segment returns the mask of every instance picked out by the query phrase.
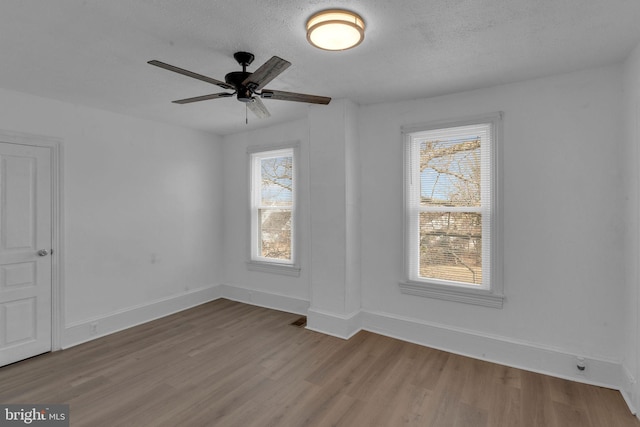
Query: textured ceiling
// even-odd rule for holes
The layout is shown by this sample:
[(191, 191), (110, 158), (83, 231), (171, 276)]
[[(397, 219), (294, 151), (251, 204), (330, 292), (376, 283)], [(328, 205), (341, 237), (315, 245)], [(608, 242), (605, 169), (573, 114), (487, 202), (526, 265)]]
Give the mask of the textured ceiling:
[[(365, 104), (433, 96), (609, 64), (623, 60), (640, 41), (640, 1), (636, 0), (333, 0), (266, 0), (55, 0), (2, 0), (0, 7), (0, 87), (8, 89), (221, 134), (227, 134), (305, 116), (307, 104), (270, 100), (264, 101), (273, 116), (262, 120), (249, 116), (249, 126), (245, 125), (245, 106), (232, 97), (184, 105), (171, 104), (172, 100), (219, 92), (218, 87), (147, 65), (148, 60), (155, 59), (222, 80), (227, 72), (240, 70), (231, 54), (242, 49), (256, 55), (251, 72), (275, 54), (294, 64), (266, 87), (276, 89), (350, 99)], [(328, 52), (315, 49), (306, 42), (304, 20), (319, 10), (338, 7), (356, 10), (367, 23), (365, 42), (352, 51)]]

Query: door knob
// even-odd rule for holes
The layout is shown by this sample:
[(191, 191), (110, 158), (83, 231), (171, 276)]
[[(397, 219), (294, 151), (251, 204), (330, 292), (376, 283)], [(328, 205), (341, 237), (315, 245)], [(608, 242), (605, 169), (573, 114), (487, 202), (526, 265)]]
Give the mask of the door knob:
[(42, 249), (37, 252), (38, 255), (44, 257), (42, 256), (47, 256), (49, 253), (49, 251), (45, 249)]

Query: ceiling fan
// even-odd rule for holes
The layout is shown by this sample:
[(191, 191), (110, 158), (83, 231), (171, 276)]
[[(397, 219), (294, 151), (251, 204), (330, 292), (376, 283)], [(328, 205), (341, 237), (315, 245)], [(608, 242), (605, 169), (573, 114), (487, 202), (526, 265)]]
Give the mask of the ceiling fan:
[(242, 102), (259, 118), (265, 118), (271, 115), (260, 98), (278, 100), (302, 102), (327, 105), (332, 99), (327, 97), (267, 89), (263, 87), (273, 80), (292, 64), (281, 58), (274, 56), (252, 73), (245, 69), (254, 61), (254, 55), (247, 52), (236, 52), (233, 56), (242, 67), (242, 71), (236, 71), (226, 74), (224, 82), (159, 61), (155, 60), (148, 61), (149, 64), (190, 77), (213, 84), (233, 92), (223, 92), (172, 101), (178, 104), (184, 104), (220, 98), (227, 98), (236, 95), (237, 99)]

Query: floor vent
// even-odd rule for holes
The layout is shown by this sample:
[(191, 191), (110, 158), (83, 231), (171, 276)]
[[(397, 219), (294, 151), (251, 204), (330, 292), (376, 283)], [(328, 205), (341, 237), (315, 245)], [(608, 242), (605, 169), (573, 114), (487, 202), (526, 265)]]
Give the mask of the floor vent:
[(295, 321), (291, 323), (292, 326), (301, 327), (299, 328), (306, 326), (307, 320), (306, 316), (302, 316), (304, 317), (301, 317)]

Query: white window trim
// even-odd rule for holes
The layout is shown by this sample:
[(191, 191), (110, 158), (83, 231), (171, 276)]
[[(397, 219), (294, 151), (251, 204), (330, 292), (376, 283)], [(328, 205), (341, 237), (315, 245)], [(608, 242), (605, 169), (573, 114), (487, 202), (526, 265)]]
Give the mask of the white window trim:
[[(404, 263), (405, 279), (399, 283), (400, 291), (405, 294), (497, 308), (502, 308), (504, 299), (503, 288), (503, 245), (502, 196), (503, 190), (502, 175), (502, 147), (503, 133), (502, 124), (503, 112), (498, 112), (457, 120), (432, 122), (427, 124), (406, 126), (402, 127), (404, 159), (403, 181), (405, 184), (403, 201), (404, 223)], [(406, 170), (410, 155), (408, 134), (435, 129), (470, 125), (490, 122), (493, 127), (491, 147), (492, 165), (491, 214), (490, 230), (491, 248), (490, 253), (491, 275), (489, 288), (480, 288), (471, 285), (467, 286), (459, 284), (447, 284), (443, 281), (431, 280), (420, 281), (410, 280), (411, 274), (409, 270), (410, 242), (410, 225), (408, 220), (407, 203), (408, 192), (406, 175), (411, 172)]]
[[(300, 229), (299, 210), (298, 206), (299, 202), (299, 165), (300, 159), (299, 150), (300, 146), (299, 142), (290, 142), (281, 144), (271, 145), (252, 146), (247, 148), (247, 156), (249, 181), (249, 237), (247, 253), (248, 257), (246, 264), (248, 270), (292, 276), (300, 276)], [(282, 150), (293, 150), (293, 178), (294, 186), (293, 190), (294, 204), (292, 210), (292, 242), (291, 261), (272, 260), (272, 259), (254, 256), (254, 250), (256, 250), (257, 234), (256, 228), (257, 224), (257, 219), (253, 211), (254, 171), (254, 165), (252, 159), (254, 154), (264, 153)]]

